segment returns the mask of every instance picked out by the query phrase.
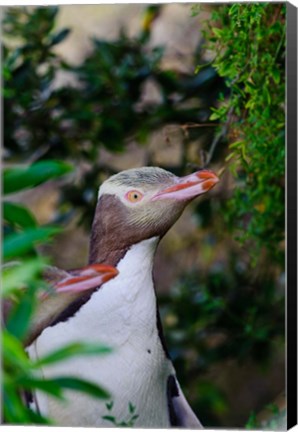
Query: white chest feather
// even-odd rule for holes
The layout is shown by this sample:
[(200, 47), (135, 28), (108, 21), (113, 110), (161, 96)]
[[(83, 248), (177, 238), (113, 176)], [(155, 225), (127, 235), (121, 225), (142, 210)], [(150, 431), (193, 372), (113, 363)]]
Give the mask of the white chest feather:
[(41, 410), (54, 419), (58, 425), (72, 426), (113, 426), (101, 418), (109, 414), (115, 416), (118, 421), (125, 421), (129, 416), (129, 402), (134, 405), (139, 416), (135, 423), (144, 427), (169, 427), (169, 421), (166, 394), (166, 384), (169, 374), (174, 372), (172, 364), (166, 357), (161, 344), (156, 325), (156, 300), (153, 286), (152, 273), (153, 258), (158, 241), (157, 236), (133, 246), (118, 264), (119, 275), (101, 287), (77, 313), (69, 319), (45, 330), (29, 350), (31, 356), (40, 356), (74, 341), (81, 341), (106, 344), (113, 348), (113, 353), (103, 356), (78, 357), (41, 370), (45, 377), (68, 375), (78, 376), (101, 385), (109, 391), (114, 404), (112, 413), (108, 412), (104, 402), (73, 392), (69, 392), (67, 404), (63, 405), (55, 400), (38, 395), (38, 399)]

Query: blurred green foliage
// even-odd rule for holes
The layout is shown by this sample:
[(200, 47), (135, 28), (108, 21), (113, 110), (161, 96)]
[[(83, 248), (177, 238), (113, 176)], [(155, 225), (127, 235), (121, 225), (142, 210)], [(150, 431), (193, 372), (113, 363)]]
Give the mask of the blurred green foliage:
[(259, 3), (247, 4), (236, 3), (232, 5), (223, 5), (214, 9), (205, 29), (206, 47), (215, 55), (212, 64), (231, 90), (228, 99), (222, 95), (210, 118), (226, 125), (226, 129), (222, 139), (228, 141), (229, 151), (225, 160), (230, 162), (230, 168), (235, 178), (237, 186), (232, 197), (227, 203), (226, 215), (234, 233), (241, 242), (247, 245), (252, 252), (256, 262), (262, 252), (266, 252), (271, 260), (282, 266), (284, 262), (285, 211), (285, 196), (284, 192), (285, 180), (285, 20), (286, 4)]
[[(92, 48), (79, 65), (73, 66), (57, 55), (54, 48), (68, 37), (70, 29), (55, 30), (58, 8), (7, 8), (3, 24), (4, 41), (3, 54), (5, 164), (26, 164), (19, 172), (23, 187), (32, 187), (57, 176), (54, 160), (70, 161), (78, 169), (59, 184), (61, 204), (55, 221), (64, 225), (79, 213), (88, 230), (93, 216), (98, 186), (106, 176), (114, 173), (114, 167), (102, 163), (100, 155), (103, 148), (115, 153), (124, 153), (131, 138), (144, 146), (153, 131), (174, 123), (184, 132), (183, 151), (179, 165), (163, 167), (177, 174), (186, 173), (189, 164), (197, 167), (199, 157), (193, 158), (187, 151), (189, 143), (198, 142), (197, 149), (207, 151), (207, 166), (210, 161), (228, 170), (235, 187), (223, 190), (193, 206), (195, 220), (202, 239), (196, 250), (206, 265), (181, 275), (170, 293), (161, 298), (163, 320), (170, 349), (181, 384), (189, 400), (205, 426), (231, 426), (222, 420), (230, 408), (226, 394), (205, 375), (206, 371), (229, 358), (241, 363), (254, 362), (268, 372), (273, 351), (283, 347), (284, 327), (284, 119), (284, 104), (285, 5), (264, 3), (213, 5), (205, 27), (205, 48), (200, 44), (193, 54), (194, 69), (198, 65), (196, 74), (181, 73), (161, 66), (165, 56), (164, 47), (153, 47), (149, 44), (153, 24), (162, 12), (162, 6), (148, 6), (138, 35), (131, 39), (124, 31), (112, 42), (94, 39)], [(7, 258), (12, 260), (15, 254), (22, 257), (22, 265), (6, 268), (8, 292), (20, 286), (41, 286), (41, 270), (44, 264), (35, 254), (33, 245), (45, 241), (57, 232), (51, 227), (38, 227), (34, 217), (20, 204), (6, 202), (4, 208)], [(159, 101), (143, 103), (144, 85), (152, 81), (159, 91)], [(4, 190), (15, 192), (14, 172), (6, 171), (4, 179)], [(248, 421), (249, 411), (241, 424), (231, 421), (232, 427), (254, 427), (253, 418)], [(51, 166), (48, 177), (38, 176), (32, 169), (45, 168), (49, 158)], [(21, 405), (15, 381), (8, 381), (13, 389), (11, 398)], [(225, 259), (216, 258), (217, 244), (225, 249)], [(215, 56), (211, 64), (205, 60), (204, 49)], [(259, 409), (258, 400), (254, 394), (251, 410)], [(118, 424), (120, 420), (110, 415), (111, 423)], [(20, 422), (33, 421), (24, 417), (18, 417)], [(13, 369), (13, 364), (8, 373), (11, 380)], [(20, 351), (19, 339), (14, 339)], [(27, 320), (31, 312), (26, 310)], [(29, 259), (23, 260), (25, 252)]]
[[(118, 39), (110, 42), (93, 38), (93, 48), (77, 67), (69, 64), (56, 54), (54, 48), (68, 36), (69, 29), (55, 30), (55, 22), (58, 11), (57, 7), (36, 8), (32, 9), (19, 7), (7, 9), (3, 23), (5, 41), (3, 50), (4, 84), (4, 123), (5, 159), (10, 162), (35, 161), (45, 158), (69, 160), (75, 163), (77, 167), (84, 167), (84, 174), (76, 176), (75, 180), (62, 187), (63, 212), (71, 218), (80, 209), (83, 222), (89, 227), (92, 220), (97, 197), (97, 187), (105, 176), (115, 173), (113, 167), (103, 164), (100, 159), (100, 150), (104, 147), (112, 152), (124, 152), (129, 139), (133, 138), (141, 144), (146, 142), (149, 134), (167, 124), (174, 123), (181, 125), (191, 123), (200, 124), (208, 119), (210, 112), (210, 100), (214, 102), (220, 91), (224, 90), (223, 81), (211, 66), (198, 74), (182, 74), (169, 69), (161, 68), (161, 61), (164, 55), (164, 47), (151, 47), (149, 43), (151, 27), (159, 12), (160, 5), (147, 8), (139, 34), (134, 38), (129, 38), (123, 29)], [(142, 103), (143, 87), (149, 81), (155, 84), (160, 94), (160, 102)], [(207, 138), (210, 134), (210, 127), (195, 128), (193, 134)], [(57, 84), (62, 72), (67, 78), (68, 84)], [(173, 169), (185, 171), (185, 166), (181, 164)], [(200, 57), (200, 48), (194, 55), (197, 62)]]
[[(27, 394), (38, 390), (60, 399), (64, 400), (63, 389), (71, 389), (85, 393), (100, 399), (106, 399), (110, 396), (106, 391), (90, 382), (69, 376), (63, 376), (50, 379), (42, 379), (37, 376), (40, 365), (55, 363), (76, 355), (105, 354), (109, 352), (109, 348), (81, 343), (71, 344), (36, 360), (30, 359), (24, 349), (23, 343), (30, 329), (31, 319), (36, 308), (39, 292), (48, 288), (42, 277), (42, 273), (47, 261), (37, 256), (35, 248), (36, 244), (47, 242), (60, 230), (56, 227), (48, 226), (38, 227), (34, 218), (27, 208), (5, 200), (4, 207), (3, 278), (2, 301), (3, 313), (2, 318), (5, 322), (2, 333), (3, 403), (3, 419), (5, 423), (22, 424), (52, 424), (51, 420), (34, 411), (25, 403)], [(26, 167), (5, 169), (3, 177), (4, 189), (4, 194), (10, 194), (63, 175), (71, 171), (71, 166), (62, 162), (46, 160)]]
[(270, 404), (264, 408), (269, 414), (269, 420), (265, 420), (261, 421), (257, 418), (257, 416), (253, 411), (250, 415), (248, 421), (245, 426), (246, 429), (255, 429), (276, 430), (280, 430), (284, 429), (285, 422), (286, 422), (286, 409), (281, 409), (275, 404)]

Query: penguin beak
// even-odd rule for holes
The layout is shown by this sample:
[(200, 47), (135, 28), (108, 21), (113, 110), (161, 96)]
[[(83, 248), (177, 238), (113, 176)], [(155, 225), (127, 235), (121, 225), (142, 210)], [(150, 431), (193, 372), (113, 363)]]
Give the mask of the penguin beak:
[(151, 198), (152, 201), (165, 199), (186, 200), (190, 200), (208, 191), (212, 188), (219, 182), (219, 178), (210, 170), (201, 170), (184, 177), (177, 177), (174, 185), (160, 191)]
[(119, 273), (117, 269), (113, 267), (108, 265), (98, 264), (94, 264), (84, 267), (77, 271), (75, 275), (70, 275), (62, 280), (53, 287), (57, 293), (64, 293), (68, 292), (77, 293), (91, 289), (101, 285), (109, 280), (113, 278)]

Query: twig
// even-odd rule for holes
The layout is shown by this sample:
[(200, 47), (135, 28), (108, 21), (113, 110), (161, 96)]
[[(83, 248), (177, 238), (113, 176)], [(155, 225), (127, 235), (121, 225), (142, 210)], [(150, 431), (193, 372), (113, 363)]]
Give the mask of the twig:
[(166, 136), (166, 137), (167, 142), (169, 139), (167, 135), (167, 133), (172, 132), (176, 130), (182, 130), (185, 136), (188, 137), (188, 129), (194, 128), (209, 127), (215, 127), (219, 125), (218, 123), (194, 123), (190, 122), (180, 125), (170, 125), (166, 126), (163, 130), (163, 135)]
[(26, 163), (31, 164), (37, 161), (38, 160), (47, 153), (50, 147), (49, 145), (44, 145), (40, 147), (27, 159)]
[(192, 123), (190, 122), (183, 125), (180, 125), (180, 128), (185, 129), (193, 128), (206, 127), (215, 127), (219, 125), (220, 124), (214, 123)]
[(235, 107), (231, 106), (228, 112), (226, 121), (219, 132), (214, 138), (211, 144), (206, 161), (205, 166), (206, 166), (210, 163), (216, 148), (221, 138), (225, 136), (228, 130), (229, 125), (233, 114), (234, 108)]

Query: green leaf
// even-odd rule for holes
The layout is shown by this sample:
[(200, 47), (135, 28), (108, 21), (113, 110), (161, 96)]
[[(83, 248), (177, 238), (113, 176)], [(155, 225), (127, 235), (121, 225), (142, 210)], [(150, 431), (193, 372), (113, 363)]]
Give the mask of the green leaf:
[(57, 379), (51, 379), (49, 380), (36, 378), (31, 376), (23, 376), (19, 378), (18, 377), (17, 382), (18, 386), (28, 390), (40, 390), (51, 395), (56, 397), (60, 399), (64, 399), (62, 389), (63, 391), (63, 388), (60, 383)]
[(72, 166), (63, 162), (50, 160), (52, 161), (43, 161), (37, 162), (28, 167), (8, 168), (4, 170), (3, 183), (3, 188), (4, 194), (8, 194), (12, 193), (28, 188), (36, 186), (49, 180), (55, 178), (72, 171)]
[(210, 115), (209, 120), (212, 120), (210, 121), (216, 120), (220, 118), (220, 115), (218, 113), (214, 112)]
[(21, 205), (9, 202), (4, 202), (3, 207), (3, 212), (4, 220), (10, 223), (10, 224), (14, 224), (18, 225), (23, 228), (25, 228), (36, 227), (37, 223), (34, 217), (29, 210), (22, 206)]
[(30, 424), (41, 424), (50, 425), (54, 426), (54, 422), (51, 420), (45, 417), (40, 414), (35, 412), (31, 409), (30, 408), (26, 408), (26, 410), (28, 413), (30, 417)]
[(2, 335), (3, 350), (3, 354), (4, 364), (7, 364), (11, 366), (14, 365), (24, 370), (28, 370), (30, 366), (30, 362), (26, 354), (20, 341), (14, 336), (9, 333), (5, 330)]
[(106, 403), (106, 408), (109, 410), (107, 411), (111, 411), (113, 407), (114, 403), (115, 402), (111, 401)]
[(30, 323), (30, 319), (33, 313), (34, 308), (36, 304), (35, 291), (35, 285), (30, 285), (24, 292), (19, 303), (13, 308), (8, 318), (6, 325), (8, 331), (17, 338), (22, 340), (26, 334)]
[(237, 148), (243, 145), (245, 145), (245, 142), (241, 140), (242, 141), (237, 141), (229, 145), (229, 148), (232, 149)]
[(219, 38), (221, 38), (223, 33), (223, 30), (215, 27), (213, 28), (212, 29), (212, 30), (216, 37), (217, 36)]
[(91, 396), (101, 399), (106, 399), (111, 397), (108, 392), (102, 388), (88, 381), (72, 377), (59, 377), (50, 381), (58, 384), (61, 388), (70, 389), (78, 391), (89, 394)]
[(132, 414), (135, 412), (135, 407), (130, 401), (129, 403), (129, 413)]
[(114, 416), (106, 415), (101, 417), (103, 418), (101, 419), (109, 421), (115, 424), (115, 422), (116, 420)]
[(253, 411), (250, 415), (248, 420), (246, 424), (245, 423), (245, 428), (248, 429), (257, 429), (259, 425), (258, 424), (257, 420), (256, 415)]
[(70, 33), (70, 29), (66, 29), (68, 28), (64, 29), (63, 29), (59, 32), (55, 34), (51, 37), (50, 46), (52, 46), (58, 44), (64, 40), (69, 34)]
[(6, 237), (4, 241), (3, 252), (3, 259), (9, 259), (20, 256), (33, 249), (33, 248), (36, 243), (43, 242), (47, 240), (54, 235), (61, 231), (59, 228), (53, 227), (40, 227), (42, 228), (29, 229), (21, 233), (15, 233), (10, 235)]
[[(60, 377), (52, 379), (41, 379), (26, 375), (22, 375), (16, 379), (16, 383), (19, 388), (34, 390), (38, 389), (42, 391), (50, 394), (60, 399), (63, 399), (63, 389), (70, 389), (86, 393), (94, 397), (102, 399), (106, 399), (110, 397), (107, 391), (100, 387), (88, 381), (73, 377)], [(14, 358), (17, 354), (17, 359), (22, 358), (22, 360), (28, 366), (24, 369), (25, 373), (31, 366), (27, 357), (18, 340), (12, 336), (8, 335), (5, 340), (6, 344), (4, 344), (7, 364), (9, 362), (12, 356), (12, 365), (15, 361)]]
[(279, 71), (277, 67), (273, 67), (271, 71), (272, 77), (275, 83), (278, 84), (279, 84), (281, 76)]
[(108, 354), (112, 352), (111, 348), (104, 346), (96, 345), (81, 343), (74, 343), (57, 350), (42, 358), (36, 361), (33, 365), (33, 367), (38, 368), (38, 367), (58, 362), (67, 359), (76, 355), (103, 355)]
[(210, 65), (210, 63), (204, 63), (206, 64), (197, 65), (195, 68), (194, 73), (197, 74), (202, 70)]
[(237, 2), (236, 4), (232, 4), (230, 8), (229, 9), (229, 15), (232, 15), (236, 12), (238, 12), (239, 6), (239, 5)]
[(2, 296), (7, 297), (13, 291), (20, 292), (20, 288), (24, 286), (29, 282), (35, 279), (37, 275), (41, 272), (47, 262), (43, 259), (39, 258), (34, 259), (25, 261), (25, 262), (8, 263), (2, 270)]
[(236, 153), (235, 152), (231, 152), (225, 159), (226, 163), (227, 162), (231, 159), (236, 156)]
[(25, 407), (20, 395), (15, 388), (11, 385), (4, 385), (3, 394), (3, 411), (5, 422), (11, 423), (15, 424), (15, 423), (19, 424), (30, 423), (30, 415), (28, 411)]

